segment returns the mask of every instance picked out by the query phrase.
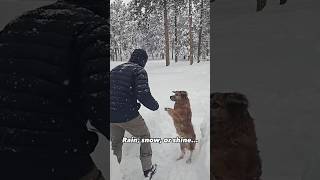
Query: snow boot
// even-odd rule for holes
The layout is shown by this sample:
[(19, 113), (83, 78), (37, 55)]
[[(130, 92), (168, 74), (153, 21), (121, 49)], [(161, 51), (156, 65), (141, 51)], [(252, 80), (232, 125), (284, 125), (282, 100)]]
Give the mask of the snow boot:
[(151, 180), (153, 176), (156, 172), (157, 168), (157, 164), (156, 164), (152, 165), (152, 167), (148, 170), (144, 171), (145, 180)]

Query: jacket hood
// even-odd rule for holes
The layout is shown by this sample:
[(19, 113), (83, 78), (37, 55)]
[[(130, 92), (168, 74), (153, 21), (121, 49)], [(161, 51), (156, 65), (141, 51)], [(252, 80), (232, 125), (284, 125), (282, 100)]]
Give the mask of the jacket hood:
[(148, 56), (145, 50), (141, 49), (135, 49), (133, 53), (131, 55), (129, 62), (131, 62), (139, 65), (143, 67), (145, 67), (145, 66), (147, 62)]
[(62, 1), (68, 2), (74, 4), (76, 4), (90, 10), (100, 16), (108, 19), (109, 17), (109, 4), (104, 0), (64, 0)]

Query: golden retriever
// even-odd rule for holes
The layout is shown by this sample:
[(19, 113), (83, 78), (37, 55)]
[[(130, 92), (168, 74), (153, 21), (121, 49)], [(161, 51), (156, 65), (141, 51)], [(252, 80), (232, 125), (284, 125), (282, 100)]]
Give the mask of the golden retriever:
[(187, 161), (185, 162), (190, 163), (191, 163), (191, 159), (194, 148), (195, 150), (195, 145), (196, 137), (193, 126), (191, 121), (192, 115), (192, 113), (189, 100), (188, 95), (186, 91), (173, 91), (174, 95), (170, 96), (170, 99), (175, 102), (173, 110), (172, 108), (165, 108), (165, 112), (166, 110), (172, 118), (177, 134), (181, 137), (192, 140), (191, 142), (183, 143), (185, 142), (180, 143), (181, 155), (176, 159), (179, 160), (183, 159), (186, 152), (186, 149), (190, 151), (190, 155)]

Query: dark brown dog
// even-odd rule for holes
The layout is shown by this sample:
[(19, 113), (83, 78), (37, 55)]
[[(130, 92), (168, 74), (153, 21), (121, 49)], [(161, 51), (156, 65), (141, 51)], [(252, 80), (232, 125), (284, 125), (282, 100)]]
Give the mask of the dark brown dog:
[(186, 162), (188, 163), (192, 163), (191, 162), (192, 153), (195, 148), (195, 143), (196, 137), (191, 120), (192, 114), (189, 101), (187, 92), (185, 91), (173, 91), (174, 95), (169, 98), (173, 101), (175, 101), (174, 108), (175, 109), (169, 108), (165, 108), (165, 109), (169, 114), (172, 117), (176, 131), (179, 136), (185, 138), (190, 139), (194, 142), (188, 143), (180, 143), (181, 154), (177, 160), (183, 159), (187, 148), (190, 152), (190, 156)]
[(260, 159), (256, 141), (257, 141), (254, 123), (252, 118), (247, 110), (248, 106), (248, 100), (244, 95), (237, 93), (215, 93), (211, 95), (211, 133), (212, 140), (211, 147), (212, 169), (213, 167), (212, 174), (216, 180), (259, 180), (262, 172), (261, 169), (261, 161)]

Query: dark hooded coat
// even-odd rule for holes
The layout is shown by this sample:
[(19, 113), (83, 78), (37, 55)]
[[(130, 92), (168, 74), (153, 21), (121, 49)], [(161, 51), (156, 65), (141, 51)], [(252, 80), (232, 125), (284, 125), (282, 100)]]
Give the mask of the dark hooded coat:
[[(146, 64), (148, 58), (147, 54), (144, 50), (140, 49), (136, 49), (132, 54), (129, 62), (120, 65), (111, 70), (110, 77), (110, 121), (113, 123), (120, 123), (129, 121), (133, 119), (139, 115), (138, 111), (141, 105), (139, 104), (142, 103), (146, 107), (151, 110), (156, 111), (159, 107), (157, 102), (152, 96), (148, 82), (148, 76), (146, 71), (144, 68)], [(138, 104), (137, 100), (140, 102)]]
[(93, 163), (89, 154), (95, 149), (98, 139), (97, 134), (88, 130), (87, 125), (88, 120), (101, 133), (108, 138), (109, 132), (107, 92), (107, 74), (106, 70), (108, 53), (109, 33), (107, 6), (103, 6), (106, 16), (100, 13), (104, 10), (99, 9), (97, 14), (91, 4), (61, 1), (27, 12), (7, 25), (0, 33), (0, 170), (0, 179), (77, 179), (85, 174), (93, 168)]

